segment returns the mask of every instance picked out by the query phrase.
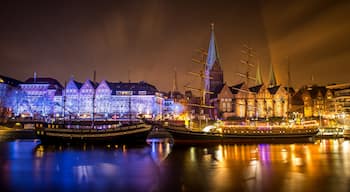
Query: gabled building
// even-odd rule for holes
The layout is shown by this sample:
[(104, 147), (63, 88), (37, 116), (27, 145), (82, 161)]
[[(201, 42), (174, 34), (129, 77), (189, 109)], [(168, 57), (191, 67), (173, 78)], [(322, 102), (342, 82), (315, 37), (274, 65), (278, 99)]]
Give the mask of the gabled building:
[[(65, 107), (65, 116), (84, 118), (92, 118), (94, 112), (95, 118), (133, 118), (139, 115), (150, 118), (162, 114), (163, 97), (154, 86), (142, 81), (137, 83), (111, 82), (104, 80), (99, 83), (95, 83), (90, 80), (85, 81), (84, 84), (71, 79), (67, 85), (64, 94), (66, 103), (61, 105)], [(60, 113), (63, 113), (62, 109)]]
[(98, 84), (90, 80), (86, 80), (80, 89), (79, 96), (79, 115), (86, 117), (91, 117), (93, 112), (93, 108), (95, 104), (93, 103), (95, 98), (95, 89), (97, 88)]
[(317, 117), (325, 113), (325, 111), (327, 104), (330, 100), (327, 99), (327, 88), (324, 86), (320, 86), (314, 85), (312, 86), (305, 86), (300, 89), (296, 95), (297, 96), (301, 97), (301, 99), (303, 103), (303, 116), (306, 117)]
[(112, 92), (110, 113), (115, 116), (119, 118), (129, 118), (130, 116), (134, 117), (139, 115), (149, 118), (163, 115), (162, 114), (163, 108), (163, 104), (164, 100), (162, 94), (159, 93), (156, 87), (143, 81), (136, 83), (129, 83), (120, 82), (116, 83), (108, 82), (110, 89), (111, 87)]
[(134, 83), (128, 82), (109, 82), (104, 80), (99, 83), (95, 83), (88, 79), (83, 83), (75, 81), (73, 78), (63, 87), (56, 79), (44, 77), (37, 78), (35, 74), (34, 77), (28, 79), (24, 82), (14, 81), (9, 81), (12, 79), (0, 76), (0, 88), (7, 89), (7, 84), (19, 87), (14, 93), (16, 94), (9, 95), (8, 91), (4, 90), (1, 98), (8, 94), (11, 102), (7, 102), (9, 106), (15, 115), (20, 115), (23, 117), (31, 117), (35, 119), (46, 117), (62, 118), (63, 117), (71, 119), (78, 118), (92, 118), (93, 114), (97, 118), (134, 118), (137, 116), (141, 116), (150, 118), (154, 117), (158, 117), (162, 116), (164, 100), (163, 95), (159, 93), (156, 87), (143, 81)]
[(236, 116), (236, 109), (237, 111), (236, 105), (238, 105), (236, 98), (236, 93), (237, 95), (239, 88), (240, 90), (243, 84), (244, 83), (240, 83), (240, 84), (232, 86), (231, 87), (226, 84), (224, 84), (224, 85), (217, 97), (219, 104), (218, 110), (219, 112), (219, 117), (226, 119), (226, 118)]
[(80, 111), (79, 105), (80, 99), (80, 90), (83, 85), (83, 83), (76, 81), (72, 78), (71, 78), (67, 84), (65, 85), (65, 89), (61, 95), (57, 95), (57, 101), (56, 105), (57, 107), (55, 111), (56, 114), (61, 114), (62, 117), (64, 112), (64, 114), (69, 114), (73, 115), (74, 114), (78, 115)]
[(109, 114), (113, 111), (110, 106), (111, 106), (112, 102), (111, 104), (112, 93), (113, 91), (111, 87), (109, 82), (105, 80), (101, 81), (96, 89), (95, 103), (96, 111), (94, 111), (98, 114)]
[(227, 118), (232, 117), (244, 119), (247, 118), (249, 119), (254, 118), (252, 119), (261, 118), (259, 119), (274, 117), (286, 117), (288, 112), (288, 99), (290, 95), (286, 89), (279, 85), (278, 86), (274, 73), (272, 65), (270, 69), (269, 82), (267, 86), (263, 82), (259, 64), (258, 64), (255, 81), (255, 86), (249, 86), (245, 83), (241, 83), (231, 87), (226, 85), (224, 87), (218, 95), (220, 106), (219, 110), (222, 118), (226, 119)]

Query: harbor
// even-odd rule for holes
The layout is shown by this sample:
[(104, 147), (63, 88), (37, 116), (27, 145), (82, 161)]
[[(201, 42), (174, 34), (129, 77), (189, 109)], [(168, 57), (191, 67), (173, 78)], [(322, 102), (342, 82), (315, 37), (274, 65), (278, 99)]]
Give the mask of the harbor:
[(62, 0), (58, 1), (36, 0), (32, 1), (5, 0), (0, 3), (0, 192), (61, 192), (102, 192), (106, 191), (139, 192), (311, 192), (350, 192), (350, 40), (349, 35), (350, 1), (278, 1), (244, 0), (227, 1), (197, 0), (176, 1), (162, 0), (101, 0)]

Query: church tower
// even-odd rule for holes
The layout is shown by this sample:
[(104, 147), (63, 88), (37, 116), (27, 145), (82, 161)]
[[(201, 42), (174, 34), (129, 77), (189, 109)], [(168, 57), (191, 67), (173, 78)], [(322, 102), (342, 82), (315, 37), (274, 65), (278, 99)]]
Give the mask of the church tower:
[(207, 61), (208, 72), (210, 77), (209, 81), (208, 88), (209, 91), (215, 93), (211, 95), (217, 95), (220, 90), (219, 90), (223, 85), (223, 72), (221, 68), (219, 56), (217, 47), (215, 39), (214, 29), (214, 25), (212, 22), (211, 27), (211, 34), (208, 51)]
[(256, 75), (256, 79), (255, 84), (258, 85), (262, 85), (263, 83), (261, 71), (260, 67), (260, 63), (258, 60)]
[(277, 82), (276, 79), (275, 74), (272, 63), (271, 63), (270, 67), (269, 78), (269, 82), (268, 86), (270, 87), (274, 87), (277, 86)]

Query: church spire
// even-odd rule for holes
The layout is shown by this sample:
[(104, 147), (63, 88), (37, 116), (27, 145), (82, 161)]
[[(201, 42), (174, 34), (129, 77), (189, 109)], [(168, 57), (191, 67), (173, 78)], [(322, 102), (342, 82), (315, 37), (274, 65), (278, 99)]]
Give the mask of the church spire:
[(261, 72), (259, 59), (257, 64), (256, 79), (256, 85), (260, 85), (263, 84), (263, 83)]
[(272, 87), (277, 85), (277, 83), (273, 67), (273, 64), (271, 63), (270, 67), (269, 82), (269, 86)]
[(211, 23), (211, 35), (209, 44), (207, 60), (208, 69), (210, 70), (213, 66), (215, 62), (219, 62), (219, 57), (217, 49), (217, 47), (215, 39), (214, 27), (214, 23)]
[(174, 73), (173, 86), (172, 92), (178, 91), (177, 77), (177, 73), (176, 69), (174, 69)]

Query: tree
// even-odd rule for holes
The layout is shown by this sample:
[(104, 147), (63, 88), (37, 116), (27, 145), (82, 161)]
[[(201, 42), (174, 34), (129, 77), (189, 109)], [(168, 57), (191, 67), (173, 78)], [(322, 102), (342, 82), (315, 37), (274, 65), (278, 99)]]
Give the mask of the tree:
[(23, 106), (25, 106), (27, 102), (27, 97), (24, 91), (23, 91), (19, 89), (12, 89), (12, 90), (7, 92), (7, 94), (5, 102), (5, 106), (13, 111), (15, 115), (19, 115), (22, 111), (23, 113)]

